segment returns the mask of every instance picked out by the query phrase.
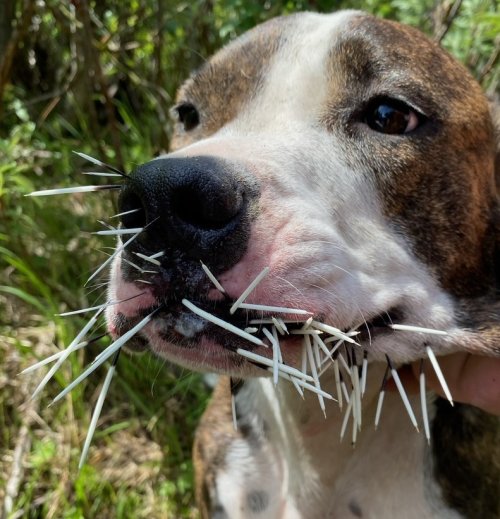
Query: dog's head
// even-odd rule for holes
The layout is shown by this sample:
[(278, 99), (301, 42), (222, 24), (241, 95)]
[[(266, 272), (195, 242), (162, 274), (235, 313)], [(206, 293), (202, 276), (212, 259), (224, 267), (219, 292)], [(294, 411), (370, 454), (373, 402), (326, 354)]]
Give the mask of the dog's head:
[[(251, 309), (230, 314), (229, 308), (265, 266), (270, 271), (245, 302), (304, 309), (323, 322), (345, 330), (366, 322), (359, 339), (374, 359), (389, 354), (398, 363), (423, 357), (426, 343), (441, 353), (462, 349), (490, 354), (500, 354), (500, 305), (498, 296), (500, 231), (498, 194), (495, 182), (495, 132), (488, 102), (477, 84), (458, 62), (416, 30), (350, 10), (329, 15), (303, 14), (275, 19), (250, 31), (219, 52), (187, 81), (178, 94), (173, 152), (136, 168), (121, 196), (122, 227), (144, 229), (114, 260), (109, 299), (122, 302), (108, 307), (110, 332), (119, 336), (156, 308), (156, 314), (134, 341), (137, 348), (147, 348), (185, 366), (243, 375), (261, 371), (235, 352), (238, 347), (268, 355), (267, 351), (194, 314), (182, 303), (183, 298), (240, 328), (263, 313)], [(444, 330), (447, 336), (402, 333), (383, 326), (388, 321)], [(285, 338), (281, 348), (286, 362), (296, 363), (300, 344), (294, 338)], [(217, 290), (201, 268), (200, 259), (217, 277), (226, 293)]]

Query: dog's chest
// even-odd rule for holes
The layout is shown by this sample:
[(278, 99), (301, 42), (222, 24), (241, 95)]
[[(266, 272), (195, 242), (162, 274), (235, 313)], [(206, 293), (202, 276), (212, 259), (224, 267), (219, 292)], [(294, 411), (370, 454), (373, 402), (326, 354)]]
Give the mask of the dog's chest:
[[(432, 474), (430, 449), (409, 424), (402, 423), (401, 416), (404, 411), (396, 396), (388, 395), (382, 423), (379, 432), (372, 429), (373, 408), (366, 411), (367, 424), (353, 447), (350, 438), (339, 441), (340, 420), (326, 420), (323, 425), (308, 413), (307, 402), (299, 402), (293, 407), (286, 405), (287, 395), (275, 390), (267, 380), (253, 380), (238, 394), (236, 403), (240, 436), (224, 448), (224, 460), (215, 476), (215, 486), (212, 500), (223, 516), (233, 519), (244, 518), (322, 519), (326, 518), (347, 519), (358, 517), (378, 519), (382, 517), (429, 518), (437, 517), (453, 519), (460, 517), (445, 505)], [(332, 406), (330, 414), (340, 413)]]

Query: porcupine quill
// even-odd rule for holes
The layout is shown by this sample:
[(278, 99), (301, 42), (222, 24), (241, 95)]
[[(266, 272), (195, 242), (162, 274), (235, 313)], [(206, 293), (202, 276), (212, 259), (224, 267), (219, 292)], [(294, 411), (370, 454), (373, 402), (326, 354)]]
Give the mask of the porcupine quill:
[[(350, 415), (353, 420), (353, 444), (361, 424), (361, 401), (366, 389), (368, 362), (368, 351), (364, 348), (360, 377), (354, 347), (360, 345), (351, 337), (357, 333), (356, 328), (347, 333), (330, 325), (308, 318), (301, 330), (291, 330), (292, 334), (302, 335), (304, 344), (302, 370), (288, 366), (282, 360), (279, 337), (290, 333), (284, 320), (277, 314), (253, 324), (266, 327), (262, 330), (274, 350), (271, 359), (240, 348), (235, 351), (249, 362), (272, 372), (275, 385), (280, 378), (291, 382), (302, 397), (305, 389), (317, 394), (320, 407), (326, 416), (324, 399), (336, 400), (320, 388), (320, 377), (329, 367), (333, 366), (338, 405), (342, 410), (343, 396), (347, 403), (341, 430), (342, 440)], [(109, 358), (113, 358), (95, 407), (79, 463), (79, 469), (85, 461), (103, 404), (116, 368), (122, 346), (149, 323), (157, 309), (120, 337), (99, 354), (85, 371), (55, 397), (51, 405), (61, 399)], [(101, 305), (64, 313), (59, 315), (70, 315), (92, 311), (96, 312), (66, 349), (50, 356), (26, 369), (21, 373), (29, 373), (55, 360), (55, 363), (32, 394), (35, 398), (71, 353), (99, 339), (83, 340), (96, 323), (106, 307), (119, 302), (109, 302)], [(265, 267), (231, 306), (230, 313), (234, 314), (238, 310), (252, 310), (275, 314), (284, 313), (300, 316), (310, 315), (307, 310), (245, 303), (246, 298), (269, 273), (270, 267)], [(267, 347), (263, 341), (254, 335), (260, 328), (252, 327), (242, 330), (210, 314), (184, 298), (182, 303), (199, 316), (257, 345)], [(386, 355), (387, 365), (378, 400), (375, 421), (375, 428), (379, 423), (387, 379), (391, 373), (411, 421), (418, 431), (416, 419), (396, 370), (390, 358)], [(102, 271), (143, 232), (145, 228), (121, 229), (104, 224), (109, 230), (94, 232), (98, 235), (125, 236), (132, 235), (126, 242), (115, 248), (114, 252), (87, 280), (86, 285)], [(26, 196), (46, 196), (122, 189), (120, 184), (93, 185), (35, 191)], [(112, 166), (86, 154), (74, 152), (82, 158), (111, 172), (87, 172), (86, 175), (129, 178), (127, 174)], [(453, 406), (453, 399), (434, 352), (425, 344), (425, 350), (446, 396)], [(420, 367), (420, 393), (425, 435), (429, 442), (430, 438), (425, 391), (425, 378), (422, 359)], [(393, 330), (398, 331), (446, 335), (444, 331), (399, 324), (389, 324)], [(231, 379), (231, 402), (234, 428), (238, 428), (234, 395), (240, 381)], [(149, 256), (135, 252), (138, 257), (156, 266), (160, 266), (159, 258), (164, 255), (164, 250)], [(223, 287), (205, 264), (200, 262), (201, 268), (220, 292), (226, 293)], [(351, 383), (350, 395), (339, 367), (339, 359)], [(133, 267), (145, 274), (153, 274), (157, 272), (143, 269), (129, 260)], [(111, 216), (117, 218), (141, 210), (133, 209)], [(346, 350), (347, 362), (338, 350), (343, 344)], [(321, 337), (322, 333), (328, 336), (324, 341)], [(333, 342), (333, 347), (329, 350), (327, 345)], [(146, 283), (152, 283), (147, 280), (137, 280)]]

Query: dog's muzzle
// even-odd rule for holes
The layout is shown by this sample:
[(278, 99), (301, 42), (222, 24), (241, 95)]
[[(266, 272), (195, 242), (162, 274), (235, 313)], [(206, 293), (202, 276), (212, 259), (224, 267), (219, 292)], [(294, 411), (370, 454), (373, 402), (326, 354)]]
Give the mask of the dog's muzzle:
[(239, 164), (207, 156), (182, 158), (160, 158), (140, 166), (131, 174), (130, 179), (123, 191), (119, 202), (123, 229), (140, 228), (144, 229), (130, 250), (139, 249), (146, 254), (153, 254), (161, 250), (165, 252), (165, 257), (174, 262), (181, 260), (206, 262), (216, 272), (226, 271), (239, 260), (245, 251), (250, 232), (250, 225), (256, 214), (259, 189), (256, 180)]

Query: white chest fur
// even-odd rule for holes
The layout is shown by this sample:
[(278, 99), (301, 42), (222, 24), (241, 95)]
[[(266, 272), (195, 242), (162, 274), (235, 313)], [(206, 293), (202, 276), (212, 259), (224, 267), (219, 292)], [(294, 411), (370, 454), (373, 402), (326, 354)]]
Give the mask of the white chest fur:
[[(325, 420), (312, 396), (303, 400), (286, 385), (274, 387), (270, 379), (255, 379), (247, 382), (237, 397), (237, 404), (246, 428), (255, 432), (235, 443), (227, 451), (226, 470), (217, 476), (218, 500), (231, 519), (247, 517), (271, 518), (344, 519), (359, 517), (374, 519), (400, 517), (407, 519), (438, 518), (452, 519), (460, 517), (444, 505), (432, 474), (431, 452), (422, 434), (417, 433), (405, 415), (405, 410), (397, 394), (387, 394), (378, 431), (373, 426), (376, 404), (377, 383), (370, 384), (372, 393), (365, 396), (364, 426), (353, 447), (349, 434), (340, 442), (339, 435), (343, 416), (335, 404), (330, 404)], [(380, 371), (376, 366), (371, 375), (377, 380)]]

